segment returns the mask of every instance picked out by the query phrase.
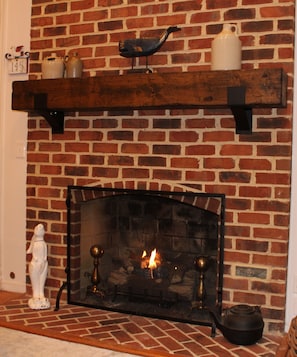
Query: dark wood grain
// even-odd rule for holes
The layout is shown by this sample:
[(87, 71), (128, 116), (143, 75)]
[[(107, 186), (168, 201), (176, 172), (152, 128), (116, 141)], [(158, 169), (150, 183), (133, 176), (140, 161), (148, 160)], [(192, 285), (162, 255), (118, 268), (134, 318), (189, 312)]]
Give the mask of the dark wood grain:
[(210, 71), (194, 72), (137, 74), (115, 75), (108, 75), (78, 79), (54, 79), (19, 81), (13, 82), (12, 109), (31, 112), (40, 110), (79, 111), (132, 109), (179, 108), (187, 108), (228, 107), (227, 94), (229, 87), (245, 87), (245, 105), (251, 107), (284, 107), (286, 103), (286, 94), (287, 80), (283, 69), (267, 69), (232, 71)]

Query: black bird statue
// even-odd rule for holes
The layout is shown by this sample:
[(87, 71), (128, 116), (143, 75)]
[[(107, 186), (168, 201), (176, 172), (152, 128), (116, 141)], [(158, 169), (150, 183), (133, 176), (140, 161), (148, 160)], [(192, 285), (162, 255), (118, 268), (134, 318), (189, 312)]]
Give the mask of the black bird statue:
[(139, 57), (146, 56), (146, 71), (148, 71), (148, 57), (158, 51), (171, 33), (182, 30), (176, 26), (172, 26), (164, 30), (160, 37), (152, 38), (145, 38), (127, 39), (119, 42), (119, 47), (120, 55), (127, 58), (132, 58), (132, 71), (134, 66), (134, 58)]

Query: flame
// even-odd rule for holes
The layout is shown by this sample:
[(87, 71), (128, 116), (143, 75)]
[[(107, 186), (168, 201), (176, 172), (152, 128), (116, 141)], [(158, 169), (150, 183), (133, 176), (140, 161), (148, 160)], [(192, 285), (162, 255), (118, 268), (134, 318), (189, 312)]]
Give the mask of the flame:
[(151, 253), (150, 257), (148, 257), (146, 250), (143, 251), (141, 259), (141, 268), (144, 269), (148, 268), (152, 270), (157, 268), (160, 263), (161, 263), (160, 258), (160, 256), (156, 249), (156, 247)]
[(156, 269), (157, 265), (156, 260), (155, 262), (156, 255), (157, 253), (156, 248), (152, 251), (149, 261), (149, 265), (147, 266), (151, 269)]

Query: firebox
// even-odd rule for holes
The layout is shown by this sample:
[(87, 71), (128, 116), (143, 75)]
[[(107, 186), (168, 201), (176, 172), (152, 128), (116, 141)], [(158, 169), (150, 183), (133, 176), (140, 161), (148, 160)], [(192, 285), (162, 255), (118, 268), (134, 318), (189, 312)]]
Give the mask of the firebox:
[(68, 224), (67, 247), (67, 289), (68, 303), (127, 313), (211, 326), (214, 334), (214, 325), (209, 309), (221, 312), (223, 275), (224, 227), (225, 196), (221, 194), (210, 194), (198, 192), (178, 192), (105, 188), (101, 187), (69, 186), (67, 200), (67, 218)]

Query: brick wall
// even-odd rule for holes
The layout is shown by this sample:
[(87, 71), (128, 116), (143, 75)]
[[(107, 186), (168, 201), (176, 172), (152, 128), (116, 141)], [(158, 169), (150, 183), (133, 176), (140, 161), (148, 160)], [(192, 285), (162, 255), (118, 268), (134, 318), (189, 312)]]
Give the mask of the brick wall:
[[(240, 0), (193, 1), (167, 0), (84, 0), (78, 1), (32, 0), (32, 17), (30, 78), (40, 78), (42, 59), (53, 51), (62, 56), (77, 50), (84, 62), (84, 77), (122, 72), (130, 68), (130, 60), (120, 57), (118, 51), (118, 41), (124, 38), (156, 34), (170, 25), (179, 25), (183, 30), (171, 35), (161, 50), (148, 60), (154, 71), (189, 71), (210, 69), (210, 52), (211, 40), (221, 29), (222, 22), (238, 23), (243, 49), (243, 68), (283, 67), (289, 77), (288, 108), (254, 110), (253, 135), (236, 135), (232, 116), (228, 110), (168, 110), (84, 113), (70, 113), (66, 116), (65, 133), (52, 135), (50, 127), (42, 117), (30, 116), (28, 126), (27, 226), (29, 241), (34, 226), (40, 222), (45, 224), (49, 249), (49, 273), (46, 287), (48, 296), (55, 298), (59, 287), (65, 279), (66, 253), (66, 214), (65, 197), (67, 184), (91, 184), (130, 187), (179, 189), (186, 186), (205, 192), (225, 193), (227, 198), (225, 254), (224, 306), (240, 303), (261, 305), (267, 331), (283, 331), (284, 322), (290, 191), (293, 49), (294, 23), (294, 1)], [(146, 62), (141, 58), (140, 66)]]

